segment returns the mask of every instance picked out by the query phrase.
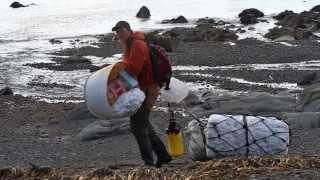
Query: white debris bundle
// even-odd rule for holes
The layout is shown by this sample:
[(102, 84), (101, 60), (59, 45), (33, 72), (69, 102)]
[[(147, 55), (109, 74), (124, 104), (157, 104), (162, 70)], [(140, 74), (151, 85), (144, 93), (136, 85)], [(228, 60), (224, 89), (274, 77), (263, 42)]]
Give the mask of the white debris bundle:
[(139, 88), (135, 88), (121, 95), (113, 105), (112, 107), (114, 112), (119, 116), (117, 117), (122, 117), (129, 116), (133, 114), (140, 108), (144, 101), (145, 97), (145, 95), (143, 91), (142, 92)]
[[(289, 127), (285, 122), (273, 117), (259, 117), (240, 115), (222, 115), (214, 114), (209, 117), (207, 124), (204, 130), (200, 131), (194, 127), (200, 124), (195, 124), (196, 121), (189, 122), (188, 130), (193, 133), (189, 141), (189, 150), (191, 155), (196, 160), (202, 160), (204, 150), (206, 153), (206, 158), (215, 158), (231, 156), (242, 156), (265, 155), (283, 155), (288, 153), (289, 137)], [(205, 150), (201, 149), (205, 146)]]
[[(203, 161), (207, 159), (206, 152), (206, 142), (205, 138), (206, 128), (200, 126), (200, 123), (195, 120), (192, 120), (188, 125), (187, 131), (186, 131), (185, 135), (188, 140), (188, 150), (190, 154), (192, 159), (196, 161)], [(207, 122), (202, 122), (205, 124), (207, 124)]]

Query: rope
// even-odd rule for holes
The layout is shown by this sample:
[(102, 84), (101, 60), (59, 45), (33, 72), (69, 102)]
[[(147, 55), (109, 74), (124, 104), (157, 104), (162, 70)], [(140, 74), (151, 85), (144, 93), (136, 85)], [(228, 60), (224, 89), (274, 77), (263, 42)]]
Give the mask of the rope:
[[(261, 151), (266, 155), (279, 154), (284, 152), (287, 150), (287, 146), (285, 149), (280, 149), (276, 152), (268, 152), (265, 148), (260, 145), (260, 142), (264, 141), (272, 137), (278, 138), (281, 142), (285, 143), (287, 141), (278, 135), (284, 133), (289, 133), (289, 138), (291, 138), (291, 130), (287, 131), (283, 131), (277, 132), (272, 129), (266, 122), (267, 119), (264, 117), (258, 116), (254, 118), (260, 119), (255, 122), (251, 124), (248, 123), (247, 115), (242, 115), (242, 119), (243, 123), (235, 118), (234, 116), (230, 115), (222, 115), (226, 118), (215, 124), (207, 124), (191, 112), (188, 109), (185, 103), (182, 103), (184, 107), (186, 112), (198, 122), (201, 129), (201, 134), (204, 141), (204, 145), (218, 156), (222, 156), (223, 153), (234, 153), (239, 154), (239, 150), (246, 148), (245, 156), (250, 156), (250, 146), (255, 145)], [(226, 139), (223, 137), (229, 134), (235, 133), (238, 131), (244, 131), (245, 139), (245, 144), (242, 146), (236, 147)], [(264, 137), (257, 139), (251, 129), (258, 124), (262, 124), (271, 133)], [(241, 127), (230, 131), (224, 132), (219, 132), (219, 128), (217, 128), (219, 125), (224, 123), (229, 120), (233, 121)], [(229, 149), (223, 149), (219, 150), (206, 143), (206, 140), (210, 140), (214, 141), (216, 139), (221, 141), (225, 144), (231, 148)], [(217, 137), (209, 137), (207, 139), (204, 133), (204, 128), (213, 129), (216, 131)], [(285, 123), (289, 126), (287, 122), (280, 120)]]

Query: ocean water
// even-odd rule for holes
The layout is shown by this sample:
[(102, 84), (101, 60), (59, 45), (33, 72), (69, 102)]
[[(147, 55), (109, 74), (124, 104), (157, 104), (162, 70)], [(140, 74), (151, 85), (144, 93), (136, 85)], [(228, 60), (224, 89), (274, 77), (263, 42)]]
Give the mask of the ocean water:
[[(50, 62), (50, 56), (44, 53), (64, 48), (69, 45), (52, 45), (47, 41), (52, 38), (58, 38), (66, 40), (79, 36), (91, 38), (90, 35), (105, 33), (110, 32), (112, 26), (119, 20), (125, 20), (129, 21), (134, 29), (143, 30), (174, 27), (171, 25), (163, 25), (158, 22), (164, 19), (171, 18), (182, 15), (191, 20), (191, 24), (198, 18), (207, 16), (232, 21), (238, 21), (237, 16), (243, 9), (250, 8), (257, 8), (263, 11), (267, 15), (271, 15), (288, 9), (297, 12), (308, 10), (316, 5), (320, 4), (320, 0), (212, 0), (106, 0), (22, 0), (21, 3), (26, 4), (36, 3), (36, 5), (24, 8), (13, 9), (8, 6), (14, 1), (10, 0), (0, 0), (0, 88), (6, 85), (11, 86), (16, 93), (28, 96), (36, 96), (42, 98), (52, 97), (54, 99), (73, 96), (81, 98), (85, 79), (91, 74), (87, 71), (60, 72), (41, 70), (29, 67), (23, 66), (23, 64), (36, 62)], [(73, 90), (53, 89), (48, 89), (29, 87), (27, 84), (35, 79), (40, 79), (44, 82), (56, 82), (76, 86)], [(149, 7), (152, 16), (149, 20), (143, 21), (135, 18), (135, 15), (142, 5)], [(264, 31), (267, 29), (257, 27), (258, 30)]]
[[(130, 22), (135, 29), (146, 29), (163, 27), (158, 22), (166, 18), (171, 18), (179, 15), (183, 15), (189, 19), (193, 19), (207, 16), (228, 19), (234, 19), (243, 9), (252, 7), (260, 9), (266, 14), (271, 14), (280, 12), (286, 9), (293, 10), (297, 12), (308, 10), (314, 6), (320, 4), (320, 0), (225, 0), (160, 0), (66, 0), (23, 0), (22, 3), (27, 4), (34, 3), (37, 5), (26, 8), (14, 9), (8, 7), (13, 0), (0, 0), (0, 40), (27, 40), (57, 37), (65, 37), (109, 32), (111, 27), (119, 20), (126, 20)], [(152, 15), (150, 21), (142, 21), (135, 18), (135, 14), (142, 5), (146, 5), (151, 11)]]

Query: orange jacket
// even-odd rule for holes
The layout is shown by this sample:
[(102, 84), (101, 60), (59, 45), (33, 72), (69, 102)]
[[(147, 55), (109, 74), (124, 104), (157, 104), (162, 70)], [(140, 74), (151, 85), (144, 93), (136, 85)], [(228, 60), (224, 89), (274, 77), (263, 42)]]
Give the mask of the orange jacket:
[(153, 79), (152, 71), (152, 67), (150, 58), (149, 49), (145, 41), (144, 33), (140, 32), (134, 32), (131, 37), (128, 41), (128, 44), (125, 50), (123, 64), (124, 62), (125, 67), (129, 73), (137, 78), (140, 88), (142, 89), (155, 83)]

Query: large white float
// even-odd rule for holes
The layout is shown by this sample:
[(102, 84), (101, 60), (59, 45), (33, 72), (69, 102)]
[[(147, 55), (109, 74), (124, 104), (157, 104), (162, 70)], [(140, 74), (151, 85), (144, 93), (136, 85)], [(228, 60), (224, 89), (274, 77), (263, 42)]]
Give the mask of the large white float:
[(109, 118), (113, 117), (113, 110), (107, 98), (108, 78), (111, 71), (114, 66), (115, 65), (110, 65), (92, 74), (87, 80), (85, 86), (84, 94), (87, 106), (87, 107), (92, 114), (100, 118)]

